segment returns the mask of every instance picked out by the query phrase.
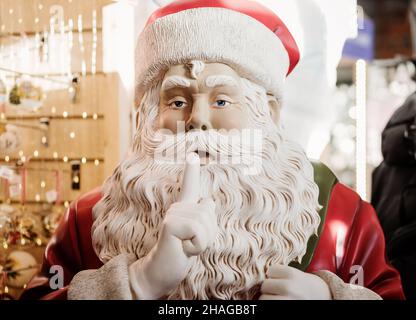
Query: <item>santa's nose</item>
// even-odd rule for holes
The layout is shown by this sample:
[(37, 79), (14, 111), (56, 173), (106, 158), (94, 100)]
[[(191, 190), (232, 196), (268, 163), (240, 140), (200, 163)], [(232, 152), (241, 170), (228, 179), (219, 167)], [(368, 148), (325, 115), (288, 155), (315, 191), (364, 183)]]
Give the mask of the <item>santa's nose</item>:
[(188, 120), (186, 126), (187, 131), (192, 130), (200, 130), (205, 131), (213, 128), (210, 122), (210, 113), (208, 104), (202, 101), (195, 101), (195, 102), (192, 107), (192, 112), (189, 119)]

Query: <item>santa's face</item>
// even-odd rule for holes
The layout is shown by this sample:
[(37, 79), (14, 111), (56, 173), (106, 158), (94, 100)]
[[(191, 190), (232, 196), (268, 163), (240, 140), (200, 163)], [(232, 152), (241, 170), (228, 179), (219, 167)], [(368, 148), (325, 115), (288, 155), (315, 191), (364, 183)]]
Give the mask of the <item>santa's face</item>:
[(249, 118), (245, 103), (241, 79), (237, 73), (227, 65), (220, 63), (214, 63), (210, 64), (205, 64), (204, 68), (198, 73), (196, 65), (193, 69), (188, 66), (182, 65), (172, 66), (167, 72), (163, 80), (160, 95), (160, 101), (158, 122), (159, 128), (168, 129), (176, 134), (178, 130), (177, 122), (184, 122), (187, 130), (208, 130), (213, 129), (220, 130), (245, 129), (249, 127)]
[[(244, 81), (235, 70), (223, 63), (206, 63), (199, 61), (192, 61), (187, 64), (175, 65), (170, 67), (166, 72), (161, 82), (158, 103), (158, 114), (153, 128), (162, 132), (165, 137), (169, 135), (174, 136), (184, 132), (211, 132), (204, 136), (210, 139), (201, 150), (194, 150), (198, 146), (195, 144), (178, 155), (184, 159), (186, 153), (197, 151), (201, 158), (201, 164), (226, 163), (235, 165), (242, 162), (236, 154), (249, 156), (252, 163), (258, 161), (252, 152), (260, 152), (263, 126), (256, 126), (245, 94), (246, 89)], [(226, 143), (235, 147), (233, 158), (221, 158), (221, 153), (211, 154), (213, 148), (207, 149), (208, 145), (216, 146)], [(266, 108), (266, 117), (270, 114), (272, 120), (276, 120), (276, 115), (279, 111), (277, 99), (269, 95), (267, 103), (270, 108)], [(164, 152), (163, 150), (153, 157), (160, 162), (160, 154)], [(246, 144), (242, 149), (241, 144)], [(212, 141), (216, 139), (222, 141)], [(176, 153), (181, 153), (176, 149)]]

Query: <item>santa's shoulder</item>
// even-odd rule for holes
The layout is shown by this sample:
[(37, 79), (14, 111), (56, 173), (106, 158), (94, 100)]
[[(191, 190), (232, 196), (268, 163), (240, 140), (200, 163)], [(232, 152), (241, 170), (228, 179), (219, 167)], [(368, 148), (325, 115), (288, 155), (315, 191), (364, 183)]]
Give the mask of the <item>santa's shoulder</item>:
[[(324, 221), (323, 222), (327, 223), (331, 220), (341, 221), (346, 226), (351, 226), (353, 223), (356, 216), (363, 207), (370, 207), (372, 206), (361, 198), (358, 193), (338, 180), (335, 174), (329, 167), (322, 163), (318, 162), (311, 162), (314, 168), (314, 179), (319, 188), (319, 202), (322, 207), (321, 212), (321, 217)], [(323, 229), (323, 224), (321, 226)]]
[[(321, 218), (321, 222), (317, 234), (311, 236), (308, 243), (307, 251), (302, 260), (302, 264), (294, 262), (290, 265), (302, 270), (310, 269), (313, 264), (317, 261), (335, 261), (337, 254), (337, 242), (341, 234), (347, 239), (357, 228), (360, 229), (368, 228), (370, 224), (375, 227), (378, 221), (370, 204), (362, 200), (354, 190), (340, 182), (334, 173), (325, 164), (318, 162), (311, 162), (314, 169), (314, 179), (319, 188), (319, 203), (322, 207), (319, 213)], [(321, 259), (323, 255), (327, 259)]]
[(359, 195), (352, 189), (341, 182), (339, 180), (336, 175), (328, 166), (323, 163), (319, 162), (311, 161), (314, 169), (314, 178), (315, 182), (318, 186), (319, 190), (319, 203), (323, 206), (323, 210), (327, 211), (330, 203), (335, 201), (336, 202), (338, 201), (352, 203), (358, 203), (362, 201)]

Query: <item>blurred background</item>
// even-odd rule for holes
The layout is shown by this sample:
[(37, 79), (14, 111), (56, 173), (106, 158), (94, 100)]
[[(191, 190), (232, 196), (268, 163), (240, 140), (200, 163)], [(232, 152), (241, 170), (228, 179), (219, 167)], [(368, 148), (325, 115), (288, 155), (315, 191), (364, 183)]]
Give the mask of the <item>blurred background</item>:
[[(128, 150), (135, 129), (134, 86), (134, 51), (136, 39), (150, 14), (168, 1), (156, 0), (0, 0), (0, 276), (0, 299), (16, 299), (38, 268), (46, 245), (64, 211), (75, 198), (101, 184)], [(303, 60), (287, 82), (282, 121), (288, 135), (302, 145), (311, 159), (319, 159), (333, 169), (341, 181), (357, 191), (363, 199), (370, 200), (372, 191), (371, 174), (383, 159), (381, 151), (381, 134), (389, 118), (415, 89), (415, 63), (412, 59), (416, 44), (416, 8), (410, 0), (310, 0), (297, 0), (297, 13), (303, 26)], [(263, 0), (267, 6), (272, 1)]]

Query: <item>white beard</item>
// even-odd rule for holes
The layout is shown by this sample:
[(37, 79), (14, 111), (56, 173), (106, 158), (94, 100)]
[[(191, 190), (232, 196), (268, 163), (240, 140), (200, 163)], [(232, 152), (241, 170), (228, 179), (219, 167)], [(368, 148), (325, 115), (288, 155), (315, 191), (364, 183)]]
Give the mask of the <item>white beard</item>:
[[(313, 177), (313, 167), (299, 146), (283, 138), (280, 129), (273, 124), (268, 111), (267, 97), (263, 89), (243, 78), (246, 91), (246, 102), (250, 109), (253, 128), (263, 128), (264, 132), (261, 173), (254, 175), (244, 175), (245, 165), (236, 166), (220, 164), (201, 167), (201, 196), (210, 196), (215, 200), (219, 231), (215, 243), (196, 258), (187, 276), (176, 289), (169, 293), (167, 299), (251, 299), (256, 296), (269, 266), (277, 263), (286, 265), (295, 260), (300, 261), (306, 252), (308, 239), (317, 231), (320, 222), (318, 197), (319, 191)], [(183, 165), (165, 164), (156, 162), (152, 156), (161, 143), (155, 139), (155, 132), (152, 126), (157, 116), (159, 86), (150, 89), (141, 104), (142, 116), (131, 154), (116, 168), (112, 176), (107, 179), (103, 189), (103, 197), (93, 209), (94, 222), (92, 229), (93, 245), (98, 256), (105, 263), (119, 254), (134, 253), (139, 258), (146, 256), (156, 243), (164, 216), (171, 204), (178, 200), (183, 172)], [(220, 149), (227, 154), (227, 148), (203, 144), (202, 134), (191, 139), (200, 149)], [(168, 154), (173, 146), (165, 145)]]

